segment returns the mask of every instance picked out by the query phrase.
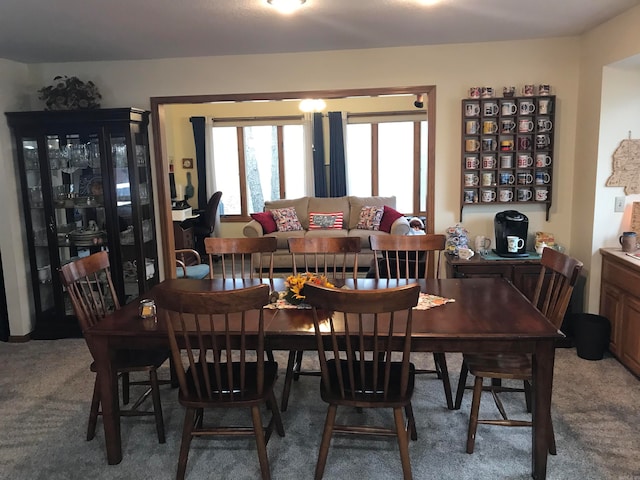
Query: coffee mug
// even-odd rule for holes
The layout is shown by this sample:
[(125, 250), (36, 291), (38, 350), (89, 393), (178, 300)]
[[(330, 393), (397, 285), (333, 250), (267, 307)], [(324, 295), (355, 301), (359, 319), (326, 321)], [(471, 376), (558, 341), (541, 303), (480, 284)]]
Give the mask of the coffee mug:
[(513, 197), (513, 193), (511, 190), (507, 189), (501, 189), (499, 194), (499, 198), (500, 202), (508, 202), (512, 201)]
[(536, 171), (535, 176), (535, 182), (537, 185), (541, 185), (549, 183), (551, 178), (549, 174), (549, 173), (542, 171)]
[(521, 249), (524, 247), (524, 241), (522, 238), (515, 236), (507, 236), (507, 249), (509, 253), (516, 253)]
[(480, 98), (481, 92), (481, 91), (480, 87), (470, 87), (469, 92), (469, 97), (473, 99), (476, 99)]
[(493, 172), (486, 172), (482, 174), (482, 186), (490, 186), (495, 185), (495, 177)]
[(551, 99), (546, 98), (544, 99), (540, 99), (538, 104), (539, 108), (539, 114), (544, 115), (551, 113), (552, 107), (552, 103)]
[(504, 133), (511, 133), (515, 130), (516, 124), (513, 120), (509, 119), (504, 119), (502, 120), (501, 121), (501, 132)]
[(475, 249), (479, 254), (483, 255), (487, 253), (491, 245), (491, 239), (481, 235), (477, 235), (474, 242)]
[(465, 158), (465, 168), (468, 169), (475, 169), (479, 168), (479, 162), (478, 157), (474, 156), (468, 156), (466, 157)]
[(522, 90), (523, 96), (533, 96), (534, 94), (535, 86), (532, 84), (528, 84), (524, 85)]
[(463, 248), (458, 248), (458, 257), (464, 260), (467, 260), (474, 256), (474, 251), (468, 248), (462, 247)]
[(485, 151), (495, 151), (496, 149), (496, 140), (493, 138), (483, 138), (482, 141), (482, 150)]
[(478, 120), (467, 120), (465, 123), (465, 130), (466, 134), (473, 135), (475, 135), (479, 133), (479, 124)]
[(497, 133), (498, 129), (497, 123), (492, 120), (488, 120), (490, 121), (484, 121), (483, 124), (483, 133), (486, 134), (493, 134)]
[(527, 168), (533, 166), (533, 159), (530, 155), (526, 154), (519, 154), (517, 164), (518, 168)]
[(530, 173), (520, 172), (521, 173), (517, 173), (517, 183), (521, 185), (525, 185), (533, 183), (533, 177)]
[(530, 189), (524, 188), (520, 188), (522, 189), (517, 189), (517, 200), (520, 201), (528, 201), (532, 199), (532, 195), (533, 195)]
[(499, 181), (500, 185), (510, 185), (514, 184), (515, 180), (514, 175), (508, 172), (501, 172), (499, 177)]
[(500, 143), (500, 150), (503, 151), (512, 151), (514, 146), (514, 144), (513, 140), (502, 140)]
[(550, 85), (546, 84), (540, 84), (538, 87), (538, 95), (542, 96), (546, 96), (550, 94)]
[(520, 114), (523, 115), (532, 114), (535, 110), (535, 106), (533, 102), (528, 100), (520, 103)]
[(478, 175), (473, 173), (466, 173), (464, 176), (464, 182), (465, 186), (476, 186), (478, 185), (479, 179)]
[(546, 148), (550, 146), (551, 140), (550, 136), (546, 134), (538, 134), (535, 141), (536, 143), (536, 148)]
[(525, 133), (532, 132), (534, 128), (534, 124), (531, 120), (527, 119), (520, 119), (518, 123), (518, 131), (521, 133)]
[(501, 111), (503, 116), (507, 116), (516, 115), (518, 111), (517, 105), (513, 102), (503, 102), (501, 106)]
[(512, 168), (513, 164), (513, 156), (511, 155), (501, 155), (500, 158), (500, 167), (503, 168)]
[(465, 116), (478, 116), (480, 113), (480, 107), (478, 103), (467, 103), (465, 106)]
[(538, 201), (546, 201), (548, 197), (548, 190), (545, 188), (536, 188), (535, 191), (535, 200)]
[(527, 137), (518, 137), (518, 150), (530, 150), (531, 148), (531, 139)]
[(619, 243), (621, 244), (623, 252), (634, 252), (638, 249), (637, 242), (637, 233), (630, 231), (623, 233), (619, 238)]
[(493, 87), (482, 87), (481, 90), (481, 97), (484, 98), (492, 98), (494, 94), (494, 92)]
[(495, 116), (498, 114), (499, 110), (498, 104), (494, 102), (485, 102), (483, 108), (484, 116)]
[(477, 203), (477, 194), (475, 190), (464, 190), (464, 202), (467, 203)]
[(551, 121), (546, 118), (540, 118), (537, 120), (537, 124), (538, 132), (549, 132), (552, 130), (553, 124)]
[(550, 156), (544, 153), (540, 153), (536, 154), (536, 167), (540, 168), (543, 167), (547, 167), (551, 165), (552, 160)]
[(482, 168), (485, 169), (492, 169), (496, 168), (496, 160), (494, 155), (484, 155), (482, 161)]
[(504, 86), (503, 89), (503, 97), (508, 98), (513, 97), (515, 94), (515, 86)]
[(486, 189), (488, 190), (482, 190), (482, 194), (481, 192), (482, 198), (482, 202), (491, 202), (495, 201), (496, 197), (496, 193), (494, 190), (490, 190)]
[(467, 139), (465, 142), (465, 150), (469, 152), (475, 152), (479, 151), (480, 147), (480, 142), (476, 139)]

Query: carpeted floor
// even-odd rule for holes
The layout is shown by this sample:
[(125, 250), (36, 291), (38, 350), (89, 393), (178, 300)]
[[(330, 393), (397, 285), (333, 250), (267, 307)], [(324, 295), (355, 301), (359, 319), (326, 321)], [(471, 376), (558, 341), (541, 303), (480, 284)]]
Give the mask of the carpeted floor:
[[(183, 415), (175, 390), (163, 386), (162, 397), (168, 443), (158, 444), (152, 419), (126, 418), (122, 421), (123, 461), (114, 467), (106, 464), (103, 433), (100, 422), (96, 438), (90, 442), (84, 441), (93, 376), (88, 369), (90, 355), (82, 338), (14, 344), (0, 343), (0, 362), (5, 373), (0, 380), (0, 478), (13, 480), (100, 479), (173, 479), (175, 474)], [(549, 457), (547, 479), (640, 480), (640, 382), (610, 356), (595, 362), (578, 358), (574, 349), (557, 349), (553, 409), (558, 455)], [(409, 445), (414, 478), (439, 480), (530, 479), (531, 434), (529, 428), (479, 427), (475, 454), (469, 455), (464, 452), (471, 392), (467, 392), (461, 411), (446, 410), (441, 382), (426, 376), (420, 376), (414, 398), (419, 439)], [(312, 479), (326, 407), (318, 397), (318, 377), (303, 377), (293, 387), (288, 411), (283, 414), (286, 437), (273, 436), (268, 446), (273, 479)], [(344, 437), (333, 440), (324, 479), (392, 479), (401, 477), (401, 468), (395, 439), (360, 439)], [(186, 478), (256, 479), (260, 476), (255, 444), (252, 439), (200, 440), (193, 441)], [(506, 395), (508, 412), (525, 416), (522, 394)], [(448, 354), (452, 382), (456, 385), (460, 355)], [(387, 423), (391, 421), (390, 414), (344, 411), (340, 415), (372, 415)], [(485, 414), (497, 414), (491, 398), (485, 395), (482, 405)], [(284, 375), (285, 357), (284, 353), (277, 355), (282, 372), (278, 385), (278, 400)], [(250, 422), (249, 416), (242, 413), (238, 418)], [(429, 355), (419, 360), (430, 361)]]

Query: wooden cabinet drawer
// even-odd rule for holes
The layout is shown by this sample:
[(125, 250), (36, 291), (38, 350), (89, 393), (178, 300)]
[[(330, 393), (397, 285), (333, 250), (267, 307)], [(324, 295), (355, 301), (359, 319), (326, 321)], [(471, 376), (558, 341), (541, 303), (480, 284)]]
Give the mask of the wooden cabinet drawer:
[(620, 264), (610, 261), (603, 262), (602, 275), (602, 280), (610, 284), (617, 286), (632, 295), (640, 298), (640, 275), (634, 272)]

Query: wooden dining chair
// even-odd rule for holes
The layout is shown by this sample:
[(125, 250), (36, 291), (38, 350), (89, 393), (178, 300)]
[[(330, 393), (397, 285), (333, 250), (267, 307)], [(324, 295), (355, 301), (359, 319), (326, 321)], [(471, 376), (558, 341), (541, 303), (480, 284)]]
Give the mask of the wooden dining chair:
[[(370, 235), (370, 242), (371, 248), (374, 253), (374, 275), (376, 279), (385, 278), (413, 280), (431, 278), (440, 278), (440, 272), (441, 256), (446, 244), (446, 236), (439, 234), (427, 234), (414, 236), (392, 235)], [(442, 380), (447, 406), (450, 410), (454, 408), (452, 392), (445, 353), (437, 352), (433, 356), (435, 369), (419, 369), (416, 373), (427, 373), (436, 374), (438, 378)]]
[[(300, 270), (325, 275), (330, 281), (337, 280), (343, 280), (350, 276), (353, 279), (357, 278), (358, 264), (358, 256), (361, 250), (360, 237), (317, 237), (307, 238), (293, 237), (288, 239), (289, 250), (292, 256), (293, 270), (295, 276)], [(320, 376), (320, 372), (312, 370), (302, 370), (303, 350), (290, 350), (288, 359), (281, 402), (281, 411), (286, 411), (292, 383), (293, 380), (297, 381), (300, 375)], [(353, 269), (350, 273), (347, 265), (353, 265)]]
[[(230, 278), (235, 279), (273, 279), (273, 255), (277, 247), (277, 241), (275, 237), (239, 238), (229, 238), (207, 237), (204, 241), (205, 252), (209, 257), (210, 276), (219, 275), (224, 279)], [(264, 267), (266, 263), (266, 273)]]
[[(334, 434), (352, 434), (386, 436), (395, 436), (398, 442), (404, 480), (412, 478), (408, 444), (408, 439), (417, 440), (417, 434), (411, 401), (414, 388), (415, 366), (410, 362), (413, 306), (417, 305), (420, 291), (419, 285), (413, 284), (380, 290), (347, 290), (310, 285), (305, 288), (306, 301), (312, 306), (314, 328), (322, 377), (320, 391), (322, 400), (329, 403), (315, 473), (316, 480), (323, 477), (331, 439)], [(390, 428), (376, 424), (356, 424), (336, 423), (337, 410), (340, 405), (358, 409), (375, 408), (393, 409), (394, 426)]]
[[(68, 263), (62, 266), (59, 271), (62, 283), (70, 297), (73, 308), (84, 334), (111, 312), (121, 307), (114, 288), (110, 271), (109, 257), (105, 250), (88, 256)], [(114, 372), (122, 381), (122, 390), (123, 404), (129, 404), (130, 385), (146, 385), (145, 391), (129, 409), (120, 409), (119, 416), (154, 416), (159, 443), (165, 443), (164, 424), (158, 384), (170, 382), (158, 380), (157, 370), (168, 358), (170, 352), (166, 349), (159, 350), (118, 350), (113, 358)], [(100, 395), (98, 379), (96, 375), (94, 386), (87, 432), (87, 440), (92, 440), (95, 435), (97, 419), (100, 414)], [(147, 372), (150, 380), (140, 381), (130, 381), (130, 374), (136, 372)], [(151, 395), (154, 411), (143, 411), (138, 408)], [(93, 353), (91, 341), (85, 336), (89, 350)], [(90, 370), (96, 373), (95, 362), (91, 362)], [(117, 385), (117, 379), (113, 382)]]
[[(478, 424), (510, 426), (531, 426), (532, 422), (528, 420), (515, 420), (508, 417), (498, 394), (502, 392), (524, 392), (527, 411), (531, 412), (532, 361), (529, 354), (464, 354), (454, 407), (459, 410), (466, 385), (467, 373), (474, 375), (473, 396), (468, 430), (466, 451), (473, 454)], [(583, 266), (582, 262), (550, 248), (544, 248), (541, 260), (541, 267), (532, 303), (556, 328), (560, 329), (573, 290)], [(500, 414), (502, 419), (478, 419), (481, 396), (483, 391), (490, 391)], [(556, 448), (551, 416), (549, 422), (549, 453), (556, 454)], [(523, 388), (512, 387), (501, 385), (503, 380), (523, 380)], [(484, 378), (492, 379), (491, 384), (484, 387)]]
[(200, 253), (193, 249), (175, 249), (176, 259), (176, 278), (204, 279), (210, 276), (210, 268), (208, 264), (202, 264)]
[[(262, 479), (270, 479), (270, 470), (266, 447), (274, 428), (281, 437), (285, 435), (274, 391), (278, 366), (276, 362), (265, 360), (265, 343), (263, 306), (269, 302), (269, 285), (261, 284), (229, 291), (205, 292), (182, 291), (166, 289), (157, 301), (160, 313), (165, 318), (174, 365), (183, 367), (176, 369), (180, 389), (179, 401), (186, 409), (176, 479), (184, 479), (190, 446), (193, 437), (255, 435)], [(233, 426), (207, 425), (204, 420), (204, 409), (226, 409), (245, 408), (251, 411), (252, 426)], [(272, 411), (268, 425), (264, 428), (260, 408), (264, 403)]]

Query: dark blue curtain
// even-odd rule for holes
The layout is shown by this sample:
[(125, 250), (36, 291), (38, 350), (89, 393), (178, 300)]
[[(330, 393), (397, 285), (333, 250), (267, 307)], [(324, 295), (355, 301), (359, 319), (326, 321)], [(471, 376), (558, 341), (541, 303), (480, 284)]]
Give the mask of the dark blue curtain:
[(206, 180), (207, 176), (206, 169), (206, 153), (205, 130), (206, 126), (205, 117), (190, 117), (190, 121), (192, 124), (196, 154), (196, 162), (198, 181), (198, 190), (197, 194), (198, 204), (198, 208), (202, 210), (207, 206), (208, 198), (206, 188)]
[(343, 125), (341, 112), (329, 112), (330, 155), (330, 166), (329, 170), (330, 186), (330, 197), (337, 197), (344, 196), (347, 194), (346, 181), (346, 169), (344, 149)]
[(324, 141), (322, 117), (322, 113), (313, 113), (313, 167), (314, 179), (315, 197), (328, 197), (327, 190), (326, 174), (324, 160)]

